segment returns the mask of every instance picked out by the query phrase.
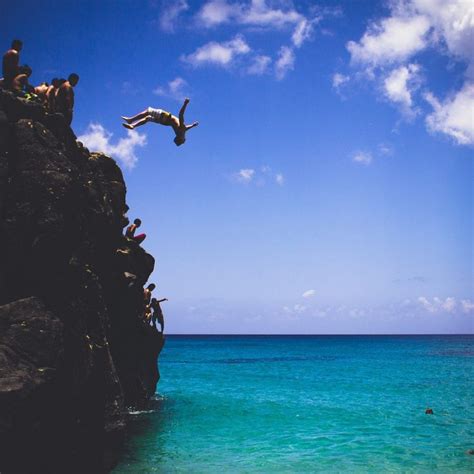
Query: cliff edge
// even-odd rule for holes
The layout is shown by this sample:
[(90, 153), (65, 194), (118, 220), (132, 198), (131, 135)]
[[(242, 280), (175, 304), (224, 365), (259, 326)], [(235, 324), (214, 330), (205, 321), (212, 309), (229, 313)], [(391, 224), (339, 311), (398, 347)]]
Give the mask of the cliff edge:
[[(73, 132), (60, 114), (48, 114), (41, 105), (20, 99), (5, 91), (0, 91), (0, 472), (98, 472), (109, 469), (115, 463), (115, 453), (124, 433), (126, 407), (144, 407), (154, 392), (159, 377), (157, 360), (164, 342), (161, 334), (141, 321), (143, 310), (143, 287), (154, 267), (154, 258), (137, 244), (123, 236), (123, 228), (127, 223), (126, 188), (121, 171), (112, 158), (98, 153), (91, 153), (78, 142)], [(131, 285), (124, 272), (132, 273), (137, 276)]]

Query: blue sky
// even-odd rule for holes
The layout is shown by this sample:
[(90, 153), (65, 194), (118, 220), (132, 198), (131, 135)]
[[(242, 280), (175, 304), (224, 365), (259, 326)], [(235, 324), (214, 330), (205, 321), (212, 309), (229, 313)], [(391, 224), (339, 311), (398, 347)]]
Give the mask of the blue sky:
[[(470, 2), (431, 0), (337, 2), (238, 0), (121, 1), (43, 2), (40, 10), (37, 3), (20, 1), (5, 8), (8, 17), (0, 34), (5, 50), (14, 36), (23, 39), (22, 62), (33, 66), (33, 84), (75, 71), (82, 76), (76, 90), (75, 133), (91, 148), (110, 153), (122, 165), (128, 189), (129, 218), (141, 217), (147, 237), (143, 245), (158, 260), (152, 280), (158, 284), (158, 293), (171, 299), (164, 308), (169, 333), (362, 333), (474, 332), (473, 228), (474, 56), (473, 48), (474, 14)], [(130, 133), (120, 126), (120, 115), (133, 114), (151, 105), (177, 113), (185, 95), (191, 98), (186, 120), (200, 122), (183, 147), (175, 147), (171, 130), (151, 124)]]

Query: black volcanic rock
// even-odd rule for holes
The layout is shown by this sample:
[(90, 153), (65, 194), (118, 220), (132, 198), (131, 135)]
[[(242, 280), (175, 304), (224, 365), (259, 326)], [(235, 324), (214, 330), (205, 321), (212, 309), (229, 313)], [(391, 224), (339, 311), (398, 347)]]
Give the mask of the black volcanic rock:
[[(41, 105), (30, 103), (0, 90), (0, 472), (98, 472), (114, 464), (114, 452), (122, 437), (125, 425), (124, 411), (127, 406), (144, 407), (153, 394), (159, 377), (157, 359), (164, 340), (156, 330), (140, 321), (143, 310), (143, 287), (154, 267), (154, 259), (135, 243), (122, 235), (128, 208), (125, 201), (126, 188), (121, 171), (112, 158), (98, 153), (91, 153), (78, 142), (60, 114), (47, 114)], [(135, 280), (126, 279), (126, 272), (136, 275)]]

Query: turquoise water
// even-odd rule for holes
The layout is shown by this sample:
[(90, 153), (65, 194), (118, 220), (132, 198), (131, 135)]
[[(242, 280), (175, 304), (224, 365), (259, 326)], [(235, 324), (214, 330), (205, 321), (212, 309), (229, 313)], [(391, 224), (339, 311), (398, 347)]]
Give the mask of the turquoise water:
[[(466, 453), (474, 447), (474, 336), (297, 337), (223, 336), (168, 337), (160, 361), (161, 376), (155, 410), (131, 416), (130, 434), (121, 463), (114, 473), (164, 472), (214, 473), (325, 472), (460, 472), (474, 472), (474, 456)], [(434, 409), (434, 415), (425, 415), (428, 406)]]

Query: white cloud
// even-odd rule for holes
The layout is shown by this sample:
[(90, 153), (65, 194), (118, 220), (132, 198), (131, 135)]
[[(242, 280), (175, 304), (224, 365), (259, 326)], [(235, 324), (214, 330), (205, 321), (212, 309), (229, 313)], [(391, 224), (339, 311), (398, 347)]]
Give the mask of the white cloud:
[(277, 27), (283, 27), (287, 25), (298, 25), (305, 17), (293, 9), (286, 9), (286, 10), (268, 7), (266, 0), (252, 0), (247, 8), (243, 8), (240, 20), (243, 24), (258, 26)]
[(133, 130), (127, 130), (127, 138), (121, 138), (113, 145), (111, 141), (113, 134), (109, 132), (99, 123), (90, 123), (85, 133), (77, 138), (91, 151), (98, 151), (110, 156), (120, 161), (125, 168), (132, 169), (138, 160), (135, 151), (136, 147), (141, 147), (145, 146), (147, 142), (147, 138), (145, 134), (141, 134)]
[(198, 18), (205, 26), (210, 27), (221, 24), (226, 23), (239, 14), (240, 10), (240, 6), (237, 4), (230, 4), (225, 0), (211, 0), (204, 5), (198, 14)]
[(283, 309), (284, 312), (291, 315), (294, 314), (300, 314), (304, 313), (307, 309), (307, 306), (300, 304), (296, 304), (290, 307), (288, 306), (284, 306)]
[(255, 57), (254, 56), (252, 64), (247, 68), (247, 73), (251, 75), (260, 75), (265, 74), (268, 70), (272, 60), (269, 56), (263, 55), (259, 55)]
[(272, 6), (265, 0), (256, 0), (236, 2), (231, 2), (224, 0), (211, 0), (205, 3), (197, 15), (198, 21), (206, 27), (213, 27), (227, 23), (235, 23), (239, 25), (244, 25), (269, 29), (276, 29), (293, 28), (291, 39), (294, 46), (299, 47), (310, 38), (313, 31), (314, 24), (320, 20), (320, 17), (309, 18), (294, 9), (290, 4), (285, 8), (279, 8)]
[(347, 44), (347, 48), (351, 54), (351, 61), (354, 63), (360, 63), (373, 66), (406, 60), (427, 46), (427, 41), (426, 36), (430, 28), (430, 23), (426, 17), (421, 15), (410, 16), (395, 16), (383, 19), (377, 23), (371, 23), (359, 42), (349, 41)]
[(411, 5), (412, 9), (429, 18), (431, 25), (434, 29), (432, 41), (444, 45), (450, 54), (466, 60), (472, 65), (474, 57), (473, 41), (474, 31), (474, 5), (471, 1), (465, 0), (411, 0)]
[(161, 96), (169, 97), (173, 98), (177, 100), (181, 100), (188, 95), (186, 91), (188, 84), (184, 79), (180, 77), (176, 77), (176, 78), (168, 82), (167, 86), (159, 86), (155, 89), (153, 91), (154, 94)]
[(251, 182), (254, 177), (255, 173), (255, 169), (241, 169), (236, 175), (237, 180), (244, 183), (248, 183)]
[(403, 113), (408, 117), (414, 116), (416, 112), (413, 108), (412, 92), (418, 86), (419, 80), (419, 73), (420, 67), (416, 64), (410, 64), (407, 66), (401, 66), (391, 71), (384, 81), (384, 88), (385, 96), (391, 101), (399, 105)]
[(213, 41), (206, 44), (200, 47), (193, 53), (186, 56), (182, 56), (182, 60), (196, 67), (206, 64), (212, 64), (224, 67), (229, 66), (237, 56), (249, 53), (251, 49), (242, 36), (236, 35), (232, 40), (220, 43)]
[(391, 156), (394, 154), (394, 150), (392, 146), (384, 143), (380, 143), (378, 146), (378, 151), (379, 155), (384, 156)]
[(452, 297), (447, 297), (445, 301), (441, 303), (441, 305), (442, 309), (448, 312), (452, 312), (455, 308), (457, 303), (456, 304), (456, 300)]
[(173, 32), (175, 28), (176, 22), (179, 16), (184, 12), (190, 8), (186, 0), (173, 0), (173, 2), (166, 0), (163, 3), (163, 7), (162, 12), (159, 19), (159, 24), (162, 30), (169, 32)]
[(350, 80), (349, 76), (338, 73), (335, 73), (332, 77), (332, 87), (338, 91), (341, 87), (342, 86)]
[(474, 312), (474, 302), (468, 299), (464, 300), (461, 300), (461, 304), (462, 310), (465, 314), (466, 313)]
[(424, 308), (425, 309), (430, 312), (435, 312), (435, 306), (425, 297), (420, 297), (419, 296), (418, 301)]
[(452, 297), (448, 297), (443, 300), (438, 297), (434, 297), (430, 300), (424, 296), (418, 297), (418, 303), (426, 310), (431, 313), (437, 313), (441, 311), (451, 313), (456, 309), (457, 305), (456, 299)]
[(371, 164), (372, 160), (373, 160), (372, 155), (370, 152), (363, 151), (359, 151), (355, 153), (354, 153), (352, 157), (352, 160), (357, 163), (367, 166)]
[(276, 78), (279, 80), (283, 79), (286, 76), (287, 72), (294, 69), (295, 56), (292, 48), (285, 46), (281, 46), (279, 53), (278, 58), (275, 64), (275, 70)]
[(438, 132), (443, 133), (453, 138), (456, 143), (463, 145), (474, 145), (474, 83), (466, 82), (464, 86), (452, 98), (448, 98), (442, 103), (431, 93), (425, 94), (425, 98), (433, 108), (433, 112), (426, 117), (426, 125), (431, 132)]
[(283, 186), (285, 181), (283, 174), (279, 173), (278, 172), (275, 176), (275, 181), (278, 185)]
[(310, 298), (314, 296), (316, 292), (314, 289), (310, 289), (306, 291), (302, 294), (303, 299), (304, 298)]
[[(312, 9), (313, 15), (306, 15), (296, 10), (292, 2), (284, 1), (252, 0), (231, 1), (223, 0), (208, 0), (202, 7), (196, 16), (199, 24), (209, 28), (224, 24), (230, 24), (236, 26), (245, 26), (265, 31), (291, 31), (289, 38), (290, 45), (281, 47), (275, 62), (275, 71), (277, 79), (282, 79), (288, 71), (293, 69), (295, 57), (293, 48), (299, 48), (306, 42), (312, 38), (315, 25), (320, 22), (323, 17), (329, 15), (334, 15), (334, 11), (330, 9)], [(256, 57), (246, 70), (248, 74), (260, 75), (266, 72), (271, 60), (268, 55), (261, 55)], [(191, 62), (195, 62), (193, 57), (186, 57)]]
[(284, 177), (282, 173), (274, 173), (269, 165), (264, 165), (258, 171), (252, 168), (248, 168), (242, 169), (238, 172), (234, 173), (233, 177), (239, 182), (247, 184), (251, 182), (258, 186), (264, 186), (268, 180), (274, 181), (277, 185), (283, 186), (284, 182)]
[[(474, 90), (474, 2), (465, 0), (390, 0), (390, 14), (384, 18), (371, 22), (359, 41), (349, 41), (346, 46), (351, 55), (351, 63), (362, 67), (369, 77), (378, 81), (382, 78), (382, 89), (385, 97), (398, 104), (406, 116), (413, 116), (414, 108), (413, 91), (417, 84), (417, 71), (409, 69), (415, 65), (406, 64), (412, 57), (430, 47), (442, 54), (466, 65), (464, 85), (442, 102), (429, 92), (425, 94), (425, 98), (433, 107), (433, 112), (426, 117), (426, 124), (429, 131), (442, 133), (453, 138), (456, 143), (463, 145), (474, 145), (474, 119), (472, 113)], [(394, 64), (398, 66), (388, 77), (385, 68)]]
[(306, 311), (307, 307), (304, 305), (299, 304), (295, 304), (293, 308), (294, 312), (300, 314)]
[(292, 41), (295, 46), (299, 47), (310, 38), (313, 32), (313, 25), (314, 21), (310, 21), (305, 18), (303, 18), (297, 25), (293, 33), (292, 37)]

